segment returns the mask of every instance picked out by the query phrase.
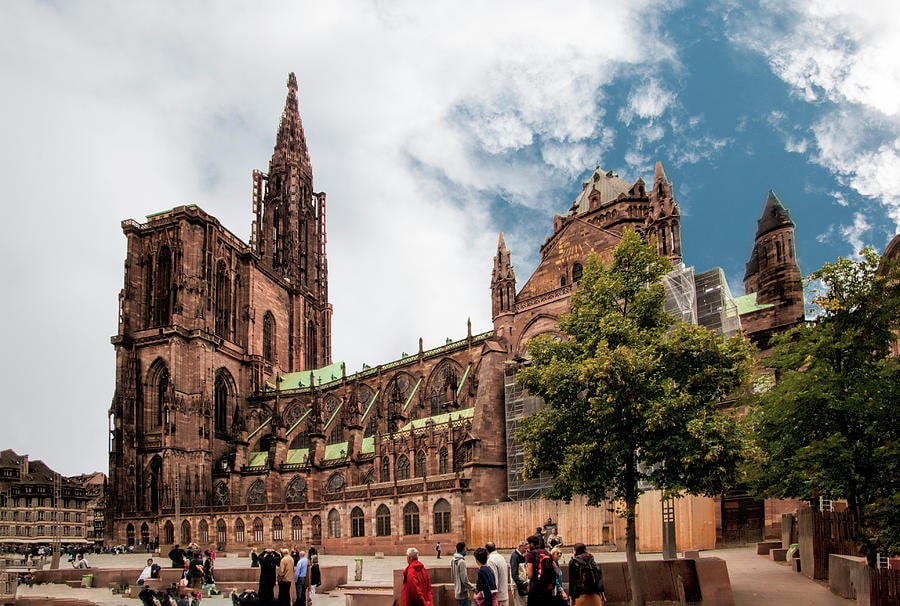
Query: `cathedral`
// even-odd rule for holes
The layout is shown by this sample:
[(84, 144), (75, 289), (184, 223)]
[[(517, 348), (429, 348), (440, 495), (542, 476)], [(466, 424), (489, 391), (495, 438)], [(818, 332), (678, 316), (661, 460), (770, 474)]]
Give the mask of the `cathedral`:
[(110, 412), (110, 487), (106, 540), (127, 545), (201, 543), (237, 551), (290, 543), (321, 546), (328, 553), (403, 553), (408, 546), (438, 541), (451, 545), (466, 537), (466, 506), (537, 498), (546, 479), (522, 480), (522, 451), (513, 436), (518, 421), (541, 405), (515, 386), (515, 369), (526, 359), (525, 342), (536, 335), (555, 332), (591, 251), (608, 258), (625, 228), (633, 227), (673, 262), (667, 310), (727, 334), (741, 329), (758, 342), (803, 320), (803, 300), (790, 217), (774, 192), (767, 198), (744, 280), (746, 296), (732, 298), (720, 269), (696, 274), (682, 262), (679, 207), (663, 166), (657, 162), (652, 180), (629, 182), (597, 168), (566, 212), (556, 216), (534, 272), (520, 287), (502, 233), (499, 237), (490, 282), (493, 327), (431, 349), (418, 348), (416, 353), (348, 375), (344, 364), (332, 359), (326, 232), (326, 194), (315, 190), (310, 157), (299, 112), (296, 77), (289, 74), (286, 99), (267, 172), (253, 172), (253, 220), (249, 244), (242, 241), (195, 204), (121, 223), (127, 242), (124, 284), (119, 296), (118, 332), (111, 338), (116, 352), (116, 388)]

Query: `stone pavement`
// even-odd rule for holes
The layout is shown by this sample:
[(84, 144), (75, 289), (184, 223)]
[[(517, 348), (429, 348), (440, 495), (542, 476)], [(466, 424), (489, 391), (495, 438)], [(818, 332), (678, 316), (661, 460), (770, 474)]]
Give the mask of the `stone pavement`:
[[(789, 566), (774, 562), (763, 556), (757, 556), (755, 548), (703, 551), (700, 557), (721, 557), (727, 564), (736, 606), (790, 605), (795, 606), (850, 606), (856, 603), (832, 594), (826, 585), (793, 572)], [(405, 567), (405, 558), (401, 556), (388, 556), (381, 558), (363, 555), (363, 581), (353, 581), (356, 556), (347, 556), (320, 554), (321, 565), (348, 565), (348, 588), (391, 587), (393, 570)], [(138, 600), (111, 594), (107, 588), (73, 588), (63, 585), (38, 585), (31, 588), (19, 587), (19, 596), (65, 597), (86, 599), (102, 606), (137, 606)], [(146, 561), (146, 554), (88, 556), (92, 566), (99, 568), (135, 568), (135, 579)], [(313, 606), (345, 606), (344, 593), (339, 589), (313, 598)], [(247, 557), (232, 557), (217, 558), (216, 568), (227, 568), (250, 565)], [(231, 588), (221, 587), (224, 599), (217, 597), (204, 598), (203, 603), (211, 606), (231, 604), (227, 599)], [(602, 552), (595, 554), (597, 561), (622, 561), (626, 557), (623, 552)], [(449, 557), (439, 559), (429, 554), (421, 559), (426, 567), (449, 566)], [(639, 559), (658, 559), (661, 554), (639, 554)], [(167, 558), (156, 558), (162, 564), (168, 564)], [(474, 558), (468, 557), (470, 567), (474, 566)]]

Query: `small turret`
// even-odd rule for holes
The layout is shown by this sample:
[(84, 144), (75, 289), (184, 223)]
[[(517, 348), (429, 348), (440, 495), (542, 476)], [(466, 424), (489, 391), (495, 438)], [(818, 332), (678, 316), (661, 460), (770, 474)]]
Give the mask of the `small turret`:
[(504, 340), (509, 337), (515, 313), (516, 289), (516, 279), (514, 269), (511, 263), (511, 255), (505, 244), (503, 233), (500, 232), (498, 242), (497, 253), (494, 258), (491, 285), (492, 315), (495, 337)]
[(675, 266), (682, 262), (680, 227), (680, 211), (674, 196), (672, 185), (667, 176), (661, 162), (657, 162), (655, 166), (653, 186), (649, 193), (650, 207), (645, 222), (645, 232), (647, 236), (656, 238), (659, 254), (670, 258)]

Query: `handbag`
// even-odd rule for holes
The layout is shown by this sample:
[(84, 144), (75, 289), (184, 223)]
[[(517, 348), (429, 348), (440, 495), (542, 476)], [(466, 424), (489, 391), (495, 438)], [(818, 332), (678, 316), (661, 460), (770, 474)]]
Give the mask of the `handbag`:
[(479, 591), (474, 594), (474, 598), (477, 605), (478, 606), (484, 606), (485, 604), (485, 597), (483, 592)]

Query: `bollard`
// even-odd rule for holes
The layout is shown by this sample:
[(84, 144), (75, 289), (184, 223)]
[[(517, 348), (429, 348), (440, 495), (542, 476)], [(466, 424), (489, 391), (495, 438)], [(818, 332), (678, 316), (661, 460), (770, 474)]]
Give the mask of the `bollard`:
[(361, 558), (355, 558), (355, 566), (354, 581), (362, 581), (362, 577), (363, 561)]

